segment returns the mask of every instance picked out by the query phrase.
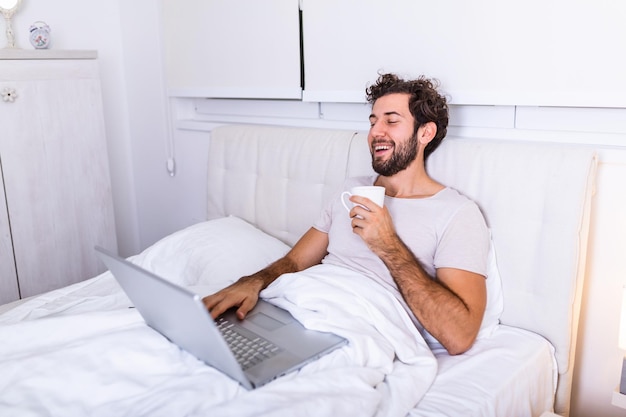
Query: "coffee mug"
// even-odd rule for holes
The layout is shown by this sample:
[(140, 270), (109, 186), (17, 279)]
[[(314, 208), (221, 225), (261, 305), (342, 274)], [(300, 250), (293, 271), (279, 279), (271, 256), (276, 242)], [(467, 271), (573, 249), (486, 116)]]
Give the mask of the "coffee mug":
[(381, 186), (358, 186), (350, 188), (350, 191), (344, 191), (341, 195), (341, 200), (346, 210), (350, 211), (354, 204), (351, 205), (347, 204), (346, 199), (353, 195), (363, 196), (369, 199), (380, 207), (384, 207), (385, 188)]

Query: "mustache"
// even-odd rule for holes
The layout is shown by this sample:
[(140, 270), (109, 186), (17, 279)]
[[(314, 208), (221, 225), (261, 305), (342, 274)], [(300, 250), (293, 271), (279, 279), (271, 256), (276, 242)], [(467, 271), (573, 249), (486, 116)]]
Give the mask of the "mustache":
[(382, 145), (395, 145), (395, 142), (392, 140), (387, 140), (380, 139), (376, 140), (373, 140), (371, 146)]

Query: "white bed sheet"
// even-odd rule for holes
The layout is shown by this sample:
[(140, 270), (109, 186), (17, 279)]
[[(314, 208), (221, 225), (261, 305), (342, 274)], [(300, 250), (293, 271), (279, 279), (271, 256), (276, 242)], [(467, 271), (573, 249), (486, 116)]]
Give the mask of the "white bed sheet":
[[(450, 356), (444, 351), (435, 352), (438, 364), (438, 372), (433, 384), (417, 406), (408, 414), (412, 417), (427, 416), (539, 416), (543, 411), (551, 409), (556, 383), (556, 365), (551, 345), (541, 337), (523, 330), (501, 325), (490, 338), (478, 340), (474, 347), (462, 356)], [(128, 302), (107, 273), (98, 278), (35, 298), (0, 316), (0, 322), (3, 326), (44, 317), (52, 317), (70, 313), (89, 315), (90, 327), (80, 332), (70, 331), (84, 340), (89, 338), (89, 332), (101, 333), (97, 323), (111, 323), (116, 326), (142, 326), (137, 315), (121, 309)], [(168, 367), (164, 361), (159, 364), (152, 361), (150, 366), (160, 366), (160, 371), (187, 378), (194, 377), (201, 385), (214, 376), (209, 370), (204, 376), (189, 374), (181, 365)], [(122, 335), (128, 343), (140, 344), (158, 337), (152, 332), (145, 329), (136, 333), (128, 332)], [(214, 288), (204, 285), (189, 287), (200, 294), (210, 293)], [(134, 355), (136, 351), (118, 348), (117, 356)], [(89, 345), (91, 349), (113, 348), (103, 342)], [(194, 394), (209, 398), (216, 393), (199, 390)], [(163, 383), (159, 390), (168, 389), (175, 392), (180, 388)], [(111, 315), (100, 316), (92, 312), (94, 308), (100, 311), (109, 311)], [(66, 344), (66, 335), (56, 334), (62, 344)], [(145, 401), (139, 393), (135, 398), (138, 403)], [(135, 406), (126, 405), (129, 410), (141, 410)], [(227, 384), (229, 390), (238, 390), (231, 384)], [(232, 391), (219, 396), (233, 396)], [(76, 321), (82, 328), (85, 322)], [(35, 384), (31, 388), (43, 390)], [(169, 353), (177, 357), (174, 349)], [(67, 320), (67, 324), (71, 327), (72, 320)], [(10, 404), (4, 403), (5, 407), (12, 408)], [(129, 389), (123, 385), (118, 389)], [(0, 398), (0, 409), (4, 400)], [(152, 410), (146, 405), (144, 410)], [(132, 368), (128, 372), (138, 371)], [(189, 362), (188, 358), (181, 363)]]
[(434, 352), (438, 362), (438, 373), (432, 386), (415, 409), (410, 413), (410, 417), (456, 416), (473, 417), (528, 416), (540, 416), (544, 410), (552, 410), (558, 374), (553, 346), (544, 338), (534, 333), (522, 329), (501, 325), (494, 332), (490, 338), (478, 340), (467, 353), (457, 356), (450, 356), (442, 349)]
[[(0, 411), (37, 416), (45, 407), (59, 415), (99, 415), (127, 413), (134, 415), (257, 415), (282, 415), (288, 408), (292, 415), (404, 415), (420, 397), (421, 401), (410, 416), (497, 416), (510, 415), (537, 416), (551, 409), (556, 382), (556, 367), (552, 348), (543, 338), (523, 330), (500, 326), (490, 338), (480, 339), (467, 354), (452, 357), (441, 351), (431, 354), (393, 297), (381, 295), (379, 289), (350, 280), (359, 279), (348, 274), (340, 279), (325, 279), (315, 272), (286, 286), (287, 280), (280, 280), (264, 292), (264, 296), (289, 310), (308, 327), (338, 332), (352, 343), (309, 366), (297, 378), (292, 374), (264, 389), (246, 392), (231, 380), (179, 350), (146, 326), (109, 273), (31, 299), (0, 315), (0, 369)], [(236, 219), (229, 218), (196, 225), (167, 237), (136, 257), (134, 261), (202, 294), (208, 294), (285, 250), (283, 245)], [(258, 259), (242, 261), (238, 255), (230, 264), (224, 260), (224, 250), (260, 243), (264, 244)], [(215, 259), (230, 270), (230, 275), (220, 271), (221, 280), (211, 280), (206, 270)], [(220, 241), (219, 236), (228, 236), (228, 242)]]

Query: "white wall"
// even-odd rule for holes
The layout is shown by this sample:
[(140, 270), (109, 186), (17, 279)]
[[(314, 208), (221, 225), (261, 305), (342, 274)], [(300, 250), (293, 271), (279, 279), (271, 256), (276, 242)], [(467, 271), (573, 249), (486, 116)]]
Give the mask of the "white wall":
[(579, 355), (575, 374), (574, 401), (571, 408), (577, 412), (572, 417), (593, 416), (624, 416), (626, 411), (610, 405), (612, 390), (619, 385), (622, 358), (624, 353), (617, 348), (622, 288), (626, 281), (626, 269), (624, 259), (626, 252), (626, 194), (623, 189), (626, 182), (626, 149), (614, 149), (604, 156), (598, 172), (598, 186), (593, 208), (591, 244), (592, 249), (590, 261), (587, 268), (588, 272), (583, 301), (583, 318), (579, 332)]
[[(73, 0), (24, 0), (22, 10), (15, 16), (14, 25), (19, 45), (28, 49), (27, 30), (33, 21), (44, 20), (53, 28), (53, 49), (96, 49), (99, 53), (119, 248), (123, 255), (135, 253), (167, 234), (203, 219), (205, 208), (205, 160), (210, 128), (220, 123), (243, 122), (287, 124), (367, 130), (367, 106), (357, 104), (250, 101), (233, 101), (203, 102), (204, 114), (195, 113), (192, 99), (172, 99), (172, 105), (165, 99), (162, 76), (161, 47), (157, 2), (148, 0), (119, 1)], [(617, 347), (617, 324), (622, 285), (626, 282), (626, 264), (622, 260), (626, 251), (626, 195), (626, 133), (623, 109), (542, 108), (507, 106), (472, 106), (453, 109), (451, 134), (529, 140), (564, 141), (588, 144), (599, 149), (601, 157), (593, 217), (590, 255), (580, 334), (572, 416), (624, 416), (624, 410), (611, 406), (611, 394), (619, 380), (622, 352)], [(176, 160), (176, 176), (170, 176), (166, 169), (166, 161), (171, 155)], [(174, 115), (175, 123), (171, 143), (169, 138), (168, 117), (170, 110)], [(4, 27), (0, 21), (0, 36)]]

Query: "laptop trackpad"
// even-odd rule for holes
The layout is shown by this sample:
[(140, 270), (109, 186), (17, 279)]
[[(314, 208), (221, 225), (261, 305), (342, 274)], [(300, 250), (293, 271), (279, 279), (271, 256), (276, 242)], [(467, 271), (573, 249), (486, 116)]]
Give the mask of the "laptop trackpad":
[(281, 322), (263, 313), (257, 313), (247, 318), (247, 320), (264, 329), (269, 331), (273, 331), (285, 325)]

